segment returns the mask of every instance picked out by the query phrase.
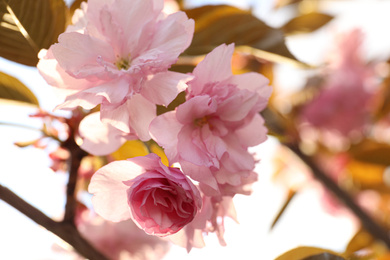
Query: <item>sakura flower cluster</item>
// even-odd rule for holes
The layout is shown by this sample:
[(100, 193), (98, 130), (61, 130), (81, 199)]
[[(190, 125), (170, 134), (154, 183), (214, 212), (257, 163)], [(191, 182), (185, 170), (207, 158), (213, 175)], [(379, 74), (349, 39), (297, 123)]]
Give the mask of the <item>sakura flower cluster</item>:
[(370, 119), (370, 108), (376, 85), (374, 79), (374, 72), (373, 67), (366, 63), (362, 58), (362, 49), (363, 33), (358, 28), (339, 37), (336, 48), (330, 56), (329, 65), (324, 73), (326, 77), (326, 82), (321, 90), (315, 98), (309, 103), (304, 106), (301, 116), (303, 122), (307, 122), (311, 126), (320, 130), (327, 135), (335, 137), (342, 140), (356, 135), (360, 136)]
[[(260, 113), (266, 106), (271, 92), (267, 78), (257, 73), (232, 75), (231, 62), (235, 44), (219, 46), (206, 56), (190, 74), (169, 71), (170, 66), (176, 62), (180, 54), (190, 45), (194, 30), (194, 21), (187, 18), (186, 14), (179, 11), (168, 14), (163, 12), (163, 0), (89, 0), (73, 16), (73, 23), (59, 38), (58, 43), (41, 52), (38, 69), (47, 82), (65, 95), (65, 100), (57, 109), (72, 109), (79, 106), (85, 109), (92, 109), (100, 104), (100, 111), (87, 115), (80, 124), (79, 133), (83, 141), (82, 148), (93, 155), (106, 155), (115, 151), (128, 140), (138, 139), (145, 141), (152, 139), (163, 148), (171, 166), (164, 165), (156, 154), (108, 163), (93, 175), (89, 187), (95, 211), (104, 219), (116, 222), (132, 219), (146, 233), (163, 237), (167, 236), (175, 243), (187, 248), (204, 246), (202, 234), (215, 231), (223, 245), (223, 218), (227, 216), (236, 219), (232, 198), (237, 194), (250, 194), (250, 185), (258, 179), (254, 169), (256, 161), (248, 149), (265, 141), (267, 131)], [(168, 105), (183, 90), (187, 100), (172, 111), (156, 116), (156, 105)]]

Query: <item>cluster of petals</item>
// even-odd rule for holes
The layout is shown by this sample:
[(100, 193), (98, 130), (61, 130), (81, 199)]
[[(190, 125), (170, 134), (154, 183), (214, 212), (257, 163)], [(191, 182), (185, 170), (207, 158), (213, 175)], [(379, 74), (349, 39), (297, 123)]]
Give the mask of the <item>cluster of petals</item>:
[(371, 101), (375, 88), (375, 82), (372, 68), (363, 61), (361, 57), (361, 46), (363, 38), (363, 33), (359, 30), (354, 30), (339, 39), (338, 48), (331, 57), (326, 72), (326, 83), (315, 98), (311, 102), (304, 106), (301, 115), (302, 120), (315, 128), (329, 132), (336, 136), (347, 137), (353, 134), (357, 134), (362, 131), (369, 121)]
[(173, 234), (177, 232), (193, 220), (201, 207), (202, 203), (199, 191), (189, 179), (177, 168), (168, 167), (163, 164), (158, 156), (153, 153), (143, 157), (136, 157), (122, 161), (114, 161), (101, 168), (93, 175), (89, 188), (89, 192), (93, 194), (92, 202), (95, 210), (99, 215), (108, 220), (115, 222), (123, 221), (131, 218), (139, 227), (149, 234), (160, 236), (164, 236)]
[(148, 128), (150, 122), (156, 115), (155, 104), (167, 105), (175, 98), (177, 94), (186, 88), (186, 82), (191, 78), (184, 74), (168, 71), (169, 67), (176, 62), (177, 58), (190, 44), (193, 36), (194, 24), (193, 20), (189, 20), (184, 12), (176, 12), (168, 15), (163, 12), (164, 0), (89, 0), (87, 4), (83, 3), (82, 8), (76, 11), (73, 17), (73, 25), (69, 26), (65, 32), (59, 36), (58, 43), (53, 45), (47, 50), (42, 50), (39, 55), (40, 59), (38, 67), (41, 74), (49, 84), (55, 87), (65, 95), (65, 102), (57, 107), (63, 109), (71, 109), (80, 106), (88, 110), (100, 104), (101, 120), (111, 125), (126, 133), (136, 134), (142, 141), (150, 139)]
[(168, 112), (159, 116), (153, 120), (150, 126), (150, 132), (153, 139), (164, 148), (166, 154), (171, 163), (179, 162), (185, 174), (198, 181), (202, 192), (209, 196), (219, 196), (227, 195), (221, 193), (220, 185), (226, 185), (238, 186), (242, 184), (242, 179), (250, 176), (254, 167), (255, 160), (248, 151), (248, 147), (256, 145), (266, 140), (266, 131), (263, 118), (258, 114), (266, 106), (271, 90), (265, 77), (257, 73), (249, 73), (238, 75), (233, 75), (231, 69), (231, 60), (234, 49), (234, 44), (219, 46), (206, 56), (193, 71), (193, 80), (187, 83), (188, 87), (186, 95), (186, 102), (177, 107), (175, 111)]
[[(95, 211), (106, 220), (118, 222), (130, 219), (148, 234), (162, 237), (170, 235), (172, 241), (187, 248), (204, 246), (203, 233), (216, 232), (221, 243), (225, 245), (223, 218), (227, 216), (236, 219), (232, 198), (236, 194), (250, 194), (248, 187), (258, 178), (254, 171), (255, 159), (248, 149), (265, 141), (267, 130), (259, 112), (265, 108), (272, 90), (267, 79), (258, 73), (232, 74), (231, 61), (234, 50), (234, 44), (219, 46), (206, 56), (190, 75), (167, 70), (177, 61), (179, 55), (190, 45), (194, 30), (194, 22), (174, 6), (166, 13), (163, 0), (89, 0), (76, 11), (66, 32), (59, 36), (58, 43), (40, 52), (39, 71), (46, 81), (65, 96), (65, 101), (57, 109), (73, 109), (79, 106), (85, 109), (91, 109), (100, 106), (100, 111), (89, 114), (80, 122), (79, 133), (83, 141), (81, 148), (94, 155), (106, 155), (115, 151), (127, 140), (139, 139), (145, 141), (152, 137), (163, 148), (171, 164), (179, 162), (181, 169), (165, 166), (156, 154), (112, 162), (102, 167), (92, 176), (89, 187)], [(168, 105), (177, 95), (186, 90), (186, 101), (172, 111), (156, 117), (156, 105)], [(103, 224), (108, 228), (120, 234), (114, 225)], [(199, 185), (195, 186), (192, 180), (198, 181)]]

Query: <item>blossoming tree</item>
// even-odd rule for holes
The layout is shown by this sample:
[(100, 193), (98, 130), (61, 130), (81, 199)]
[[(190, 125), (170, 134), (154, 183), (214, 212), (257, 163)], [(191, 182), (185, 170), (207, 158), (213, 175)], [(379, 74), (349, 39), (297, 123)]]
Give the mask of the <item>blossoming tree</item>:
[[(69, 173), (63, 221), (54, 221), (19, 197), (9, 189), (0, 184), (0, 198), (67, 242), (81, 255), (89, 259), (161, 259), (168, 249), (168, 241), (187, 249), (206, 247), (204, 236), (215, 232), (220, 244), (224, 246), (225, 217), (237, 221), (234, 203), (235, 195), (251, 195), (251, 185), (259, 178), (254, 166), (259, 163), (250, 149), (266, 141), (267, 134), (279, 139), (282, 149), (289, 149), (289, 154), (278, 159), (284, 164), (276, 175), (291, 192), (275, 223), (298, 189), (288, 182), (284, 172), (292, 173), (288, 166), (301, 160), (326, 188), (324, 193), (333, 192), (360, 221), (362, 228), (344, 253), (315, 248), (299, 248), (281, 255), (278, 259), (359, 259), (355, 251), (365, 249), (372, 256), (385, 256), (388, 251), (375, 251), (378, 241), (389, 247), (387, 210), (378, 206), (389, 201), (380, 187), (387, 186), (384, 177), (375, 182), (361, 172), (363, 168), (385, 177), (389, 148), (386, 129), (388, 121), (388, 75), (379, 74), (373, 63), (367, 63), (361, 56), (362, 33), (358, 29), (340, 39), (334, 54), (301, 91), (287, 98), (278, 98), (279, 90), (272, 83), (274, 64), (286, 62), (307, 70), (312, 67), (295, 59), (286, 46), (283, 36), (301, 31), (311, 32), (325, 25), (333, 17), (316, 11), (300, 14), (278, 29), (270, 27), (247, 11), (225, 5), (203, 6), (192, 9), (185, 8), (183, 1), (144, 0), (75, 0), (69, 8), (62, 0), (12, 1), (1, 0), (0, 5), (1, 18), (0, 29), (0, 56), (15, 62), (35, 67), (46, 82), (63, 100), (52, 112), (39, 109), (32, 116), (44, 120), (43, 137), (26, 144), (42, 148), (44, 137), (58, 143), (50, 153), (53, 170)], [(39, 105), (33, 93), (16, 79), (2, 72), (0, 76), (0, 98)], [(367, 189), (375, 190), (377, 207), (366, 207)], [(347, 190), (336, 184), (346, 180), (346, 175), (355, 184)], [(76, 195), (87, 191), (90, 195), (91, 206)], [(358, 244), (364, 232), (368, 232), (371, 240)], [(56, 115), (57, 110), (69, 110), (68, 117)], [(324, 201), (335, 204), (334, 199), (324, 196)], [(291, 0), (290, 7), (301, 3)], [(388, 65), (385, 61), (377, 63), (383, 66)], [(291, 159), (291, 151), (298, 157)]]

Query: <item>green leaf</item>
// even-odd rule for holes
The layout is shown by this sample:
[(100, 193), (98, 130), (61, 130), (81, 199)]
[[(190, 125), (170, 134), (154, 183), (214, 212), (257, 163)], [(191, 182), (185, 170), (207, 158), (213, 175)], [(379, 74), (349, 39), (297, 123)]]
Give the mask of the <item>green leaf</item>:
[[(298, 247), (293, 249), (286, 252), (280, 256), (275, 259), (276, 260), (310, 260), (342, 260), (345, 258), (343, 258), (336, 253), (332, 251), (325, 249), (313, 247)], [(334, 258), (323, 258), (325, 257), (329, 257), (331, 256)], [(318, 256), (320, 258), (310, 258), (312, 257), (316, 257)], [(325, 252), (326, 253), (328, 254), (324, 256)]]
[(17, 79), (11, 76), (4, 73), (0, 72), (0, 97), (1, 99), (5, 99), (23, 102), (39, 106), (39, 103), (37, 99), (30, 89)]
[(191, 46), (185, 52), (186, 55), (199, 55), (208, 53), (216, 47), (224, 43), (228, 44), (235, 43), (235, 46), (243, 46), (258, 49), (264, 52), (283, 57), (296, 63), (300, 63), (290, 52), (286, 46), (284, 36), (282, 31), (278, 29), (272, 28), (267, 25), (262, 21), (253, 16), (249, 11), (242, 10), (235, 7), (224, 5), (217, 5), (213, 6), (209, 5), (193, 9), (186, 10), (187, 15), (195, 20), (195, 32)]
[(311, 12), (299, 16), (292, 19), (288, 22), (281, 28), (284, 32), (287, 35), (312, 32), (318, 29), (326, 24), (333, 19), (333, 16), (328, 15), (323, 13), (315, 12)]
[(38, 63), (38, 59), (37, 55), (41, 48), (49, 48), (49, 46), (57, 41), (59, 34), (65, 30), (67, 19), (67, 14), (68, 10), (63, 0), (0, 0), (0, 56), (5, 58), (25, 65), (34, 66)]

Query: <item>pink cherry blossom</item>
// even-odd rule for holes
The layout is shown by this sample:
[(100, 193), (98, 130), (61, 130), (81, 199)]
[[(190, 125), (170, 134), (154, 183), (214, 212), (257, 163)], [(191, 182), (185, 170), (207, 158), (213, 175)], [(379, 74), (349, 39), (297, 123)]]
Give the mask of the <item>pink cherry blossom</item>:
[(248, 147), (256, 145), (266, 140), (266, 130), (263, 119), (258, 113), (266, 107), (271, 90), (265, 77), (257, 73), (248, 73), (240, 75), (233, 75), (231, 71), (231, 60), (234, 49), (233, 44), (228, 46), (222, 45), (213, 50), (193, 71), (194, 79), (188, 83), (187, 100), (174, 111), (166, 113), (153, 120), (150, 126), (150, 132), (154, 140), (163, 147), (170, 162), (179, 162), (185, 174), (198, 181), (203, 192), (210, 196), (220, 195), (218, 184), (229, 183), (235, 185), (240, 185), (242, 175), (248, 175), (252, 172), (255, 162), (252, 155), (247, 151)]
[(141, 228), (147, 233), (159, 236), (164, 236), (173, 234), (177, 232), (186, 225), (192, 221), (202, 204), (199, 192), (192, 182), (177, 168), (165, 167), (157, 155), (150, 154), (144, 157), (137, 157), (129, 159), (125, 161), (115, 161), (103, 167), (96, 172), (92, 178), (89, 187), (89, 192), (94, 194), (92, 201), (95, 211), (105, 219), (116, 222), (125, 220), (130, 218)]
[(326, 71), (326, 82), (319, 94), (309, 103), (303, 107), (301, 118), (303, 122), (307, 122), (311, 126), (328, 133), (332, 136), (348, 137), (352, 134), (360, 134), (369, 121), (371, 101), (375, 87), (372, 67), (363, 61), (361, 52), (362, 48), (363, 33), (359, 30), (354, 30), (339, 38), (338, 47), (331, 56), (330, 63)]
[(100, 156), (103, 155), (107, 155), (115, 151), (123, 144), (128, 140), (133, 140), (138, 139), (136, 135), (132, 134), (127, 134), (107, 123), (102, 122), (100, 119), (100, 112), (95, 112), (88, 115), (80, 122), (79, 128), (79, 132), (81, 139), (82, 137), (83, 142), (80, 146), (81, 148), (91, 154)]
[(178, 57), (191, 43), (194, 29), (194, 20), (189, 20), (184, 12), (178, 12), (168, 15), (162, 12), (164, 0), (89, 0), (88, 4), (82, 4), (82, 10), (78, 10), (73, 18), (74, 24), (59, 36), (58, 43), (51, 46), (48, 51), (41, 51), (38, 67), (41, 74), (50, 85), (63, 90), (66, 96), (65, 102), (56, 108), (72, 109), (78, 106), (89, 109), (101, 104), (101, 119), (126, 133), (133, 132), (143, 140), (150, 139), (148, 128), (150, 122), (156, 116), (155, 104), (168, 105), (176, 96), (180, 92), (187, 87), (186, 83), (191, 77), (184, 74), (173, 72), (166, 70), (176, 61)]

